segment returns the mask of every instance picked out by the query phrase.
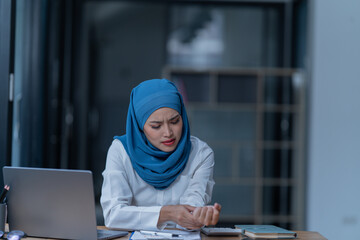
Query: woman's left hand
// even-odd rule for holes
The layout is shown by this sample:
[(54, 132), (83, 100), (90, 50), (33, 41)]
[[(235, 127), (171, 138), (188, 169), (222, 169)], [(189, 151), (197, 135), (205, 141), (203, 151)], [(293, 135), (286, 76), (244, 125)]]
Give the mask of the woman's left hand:
[(217, 203), (216, 203), (212, 206), (196, 207), (193, 212), (193, 215), (197, 222), (198, 222), (205, 226), (214, 225), (218, 222), (221, 209), (221, 205)]

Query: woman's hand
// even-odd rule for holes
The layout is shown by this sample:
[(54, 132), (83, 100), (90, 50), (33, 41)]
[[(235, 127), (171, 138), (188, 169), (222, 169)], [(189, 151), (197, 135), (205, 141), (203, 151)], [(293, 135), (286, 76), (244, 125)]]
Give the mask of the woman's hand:
[(163, 206), (161, 209), (158, 224), (161, 224), (167, 221), (172, 221), (185, 228), (193, 230), (194, 229), (198, 229), (205, 225), (214, 225), (218, 222), (221, 209), (221, 205), (216, 202), (213, 206), (195, 207), (188, 205), (173, 205)]
[(192, 214), (195, 209), (195, 207), (188, 205), (170, 205), (166, 206), (163, 206), (160, 211), (160, 215), (159, 217), (158, 224), (161, 224), (167, 221), (172, 221), (185, 228), (190, 229), (198, 229), (202, 227), (203, 225), (202, 223), (197, 221)]
[(193, 212), (193, 215), (196, 221), (197, 222), (201, 223), (202, 226), (206, 225), (204, 226), (214, 225), (218, 222), (221, 209), (221, 205), (217, 203), (216, 203), (212, 206), (196, 207)]

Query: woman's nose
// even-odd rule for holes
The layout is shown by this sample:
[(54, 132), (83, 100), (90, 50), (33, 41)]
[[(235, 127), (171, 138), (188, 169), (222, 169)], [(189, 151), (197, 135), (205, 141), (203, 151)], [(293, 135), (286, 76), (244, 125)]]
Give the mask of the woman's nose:
[(171, 136), (172, 136), (172, 131), (171, 127), (167, 124), (165, 124), (164, 131), (164, 136), (168, 137)]

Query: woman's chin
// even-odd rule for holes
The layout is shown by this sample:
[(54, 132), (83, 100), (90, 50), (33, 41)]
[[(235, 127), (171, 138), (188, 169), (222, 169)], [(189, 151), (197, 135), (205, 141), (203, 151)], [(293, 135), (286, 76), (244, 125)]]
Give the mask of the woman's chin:
[(171, 152), (175, 150), (177, 145), (178, 144), (174, 144), (170, 146), (169, 146), (162, 144), (161, 145), (159, 148), (161, 151), (166, 152)]

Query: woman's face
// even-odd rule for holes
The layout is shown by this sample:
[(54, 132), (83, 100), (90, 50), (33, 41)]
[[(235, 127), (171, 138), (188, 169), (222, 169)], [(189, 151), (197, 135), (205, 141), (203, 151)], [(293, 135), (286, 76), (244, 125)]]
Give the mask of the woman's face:
[(147, 138), (152, 145), (165, 152), (169, 152), (174, 151), (180, 140), (182, 135), (182, 131), (183, 123), (181, 115), (175, 110), (171, 108), (164, 107), (156, 110), (149, 117), (145, 123), (143, 130)]

